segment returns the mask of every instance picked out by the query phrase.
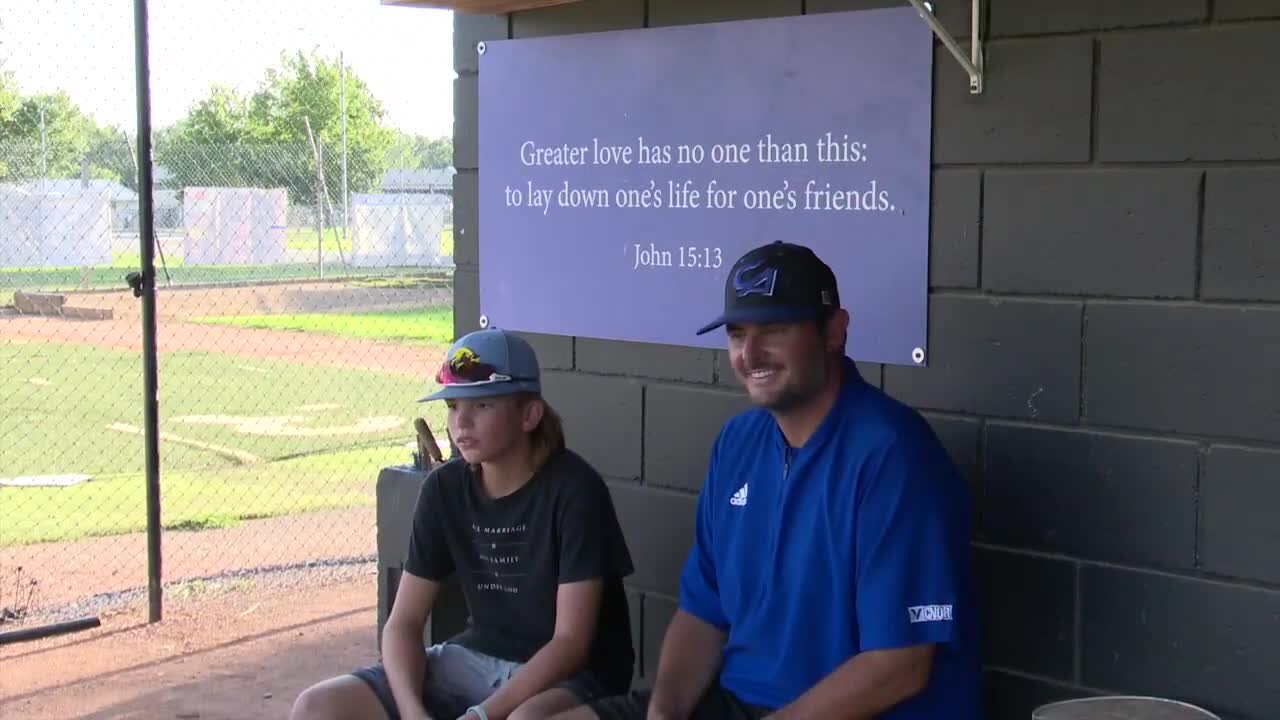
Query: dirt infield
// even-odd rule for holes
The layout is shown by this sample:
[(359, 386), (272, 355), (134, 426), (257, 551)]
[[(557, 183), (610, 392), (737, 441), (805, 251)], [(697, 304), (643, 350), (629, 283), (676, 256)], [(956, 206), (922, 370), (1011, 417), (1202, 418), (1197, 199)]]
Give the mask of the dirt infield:
[[(440, 362), (444, 348), (428, 345), (414, 346), (292, 332), (162, 321), (157, 324), (157, 347), (161, 354), (188, 351), (207, 351), (243, 358), (282, 360), (300, 364), (377, 371), (409, 377), (426, 378)], [(11, 316), (0, 319), (0, 335), (5, 343), (52, 343), (93, 346), (141, 353), (141, 335), (139, 322), (115, 319), (108, 321), (78, 321), (53, 318)]]
[[(310, 562), (371, 556), (376, 553), (375, 508), (359, 507), (246, 521), (234, 527), (193, 532), (165, 530), (162, 536), (163, 578), (166, 583), (187, 579), (218, 576), (244, 568), (300, 565)], [(68, 542), (0, 547), (0, 571), (23, 567), (26, 575), (42, 583), (37, 599), (38, 605), (66, 607), (59, 615), (92, 613), (130, 598), (115, 595), (147, 587), (147, 549), (145, 532)], [(40, 579), (39, 568), (59, 567), (61, 577)], [(80, 558), (82, 562), (69, 566), (66, 558)], [(85, 590), (94, 593), (93, 598), (84, 598)]]
[(267, 588), (167, 603), (163, 622), (148, 626), (140, 610), (108, 619), (100, 629), (0, 648), (0, 716), (8, 720), (75, 718), (222, 720), (226, 719), (286, 717), (294, 697), (312, 682), (376, 660), (376, 589), (371, 567), (359, 576), (324, 586), (301, 586), (284, 591)]
[[(213, 315), (245, 316), (287, 313), (362, 312), (447, 305), (451, 298), (448, 288), (363, 288), (337, 283), (317, 283), (300, 285), (157, 289), (157, 346), (160, 353), (206, 351), (247, 358), (280, 360), (309, 365), (370, 370), (423, 379), (438, 364), (444, 348), (430, 345), (412, 345), (303, 333), (191, 323), (190, 318)], [(67, 297), (66, 306), (112, 310), (111, 320), (78, 320), (10, 314), (0, 315), (0, 342), (79, 344), (141, 353), (140, 301), (127, 291), (70, 293)]]

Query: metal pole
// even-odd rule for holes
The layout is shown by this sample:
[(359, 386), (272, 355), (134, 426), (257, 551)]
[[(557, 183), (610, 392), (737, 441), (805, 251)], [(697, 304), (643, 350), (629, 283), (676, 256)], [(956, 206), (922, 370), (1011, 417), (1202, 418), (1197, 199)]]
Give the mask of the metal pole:
[[(959, 46), (951, 35), (942, 25), (933, 12), (931, 4), (920, 0), (908, 0), (930, 27), (933, 32), (969, 75), (971, 83), (971, 90), (977, 91), (981, 89), (981, 82), (977, 67)], [(973, 0), (973, 27), (978, 27), (980, 0)], [(970, 41), (974, 46), (972, 53), (976, 59), (980, 56), (977, 48), (978, 38), (976, 33)]]
[(343, 202), (343, 226), (342, 241), (346, 240), (349, 230), (349, 207), (347, 157), (347, 112), (345, 86), (346, 73), (345, 68), (344, 54), (340, 50), (340, 94), (341, 116), (342, 152), (341, 163), (341, 179)]
[(48, 171), (47, 156), (47, 147), (46, 118), (45, 109), (42, 104), (39, 108), (40, 135), (41, 151), (42, 181), (42, 190), (47, 190)]
[(41, 639), (58, 635), (100, 627), (101, 623), (97, 616), (92, 616), (52, 624), (0, 633), (0, 645)]
[(137, 115), (139, 226), (141, 261), (141, 287), (142, 313), (142, 339), (144, 374), (144, 431), (148, 556), (148, 593), (150, 622), (159, 622), (162, 614), (161, 534), (157, 348), (156, 343), (156, 308), (155, 285), (151, 117), (149, 76), (148, 17), (146, 0), (134, 0), (136, 89)]

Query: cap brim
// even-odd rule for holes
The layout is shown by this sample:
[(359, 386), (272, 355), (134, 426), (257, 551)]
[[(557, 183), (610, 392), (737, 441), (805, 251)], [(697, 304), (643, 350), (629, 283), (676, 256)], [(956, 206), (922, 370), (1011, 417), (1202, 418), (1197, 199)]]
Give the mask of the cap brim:
[(813, 319), (820, 315), (822, 309), (816, 308), (763, 306), (759, 307), (739, 307), (727, 311), (697, 331), (696, 335), (703, 335), (724, 325), (739, 324), (754, 324), (796, 322)]
[(536, 381), (521, 380), (516, 381), (466, 385), (462, 384), (444, 386), (435, 392), (421, 398), (417, 402), (424, 402), (438, 400), (472, 399), (487, 397), (494, 397), (526, 392), (540, 394), (541, 390), (540, 382)]

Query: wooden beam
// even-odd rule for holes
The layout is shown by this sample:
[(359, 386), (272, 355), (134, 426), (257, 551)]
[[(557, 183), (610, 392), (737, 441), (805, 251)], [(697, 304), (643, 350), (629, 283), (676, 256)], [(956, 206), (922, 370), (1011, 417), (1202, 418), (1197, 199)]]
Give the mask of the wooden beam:
[(583, 1), (581, 0), (379, 0), (383, 5), (445, 9), (464, 14), (487, 15), (504, 14), (517, 11), (532, 10)]

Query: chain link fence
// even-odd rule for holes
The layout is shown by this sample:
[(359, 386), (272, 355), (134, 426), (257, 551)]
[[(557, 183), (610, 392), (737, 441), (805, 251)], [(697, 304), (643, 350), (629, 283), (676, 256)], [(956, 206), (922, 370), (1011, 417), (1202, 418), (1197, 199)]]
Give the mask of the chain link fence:
[[(326, 581), (369, 573), (375, 553), (374, 484), (380, 468), (410, 462), (415, 416), (443, 435), (439, 410), (416, 404), (452, 333), (452, 168), (448, 140), (413, 137), (382, 120), (375, 95), (339, 53), (283, 53), (253, 92), (215, 86), (178, 121), (155, 127), (153, 160), (164, 582), (171, 598), (198, 588), (237, 590)], [(127, 131), (101, 126), (66, 93), (26, 93), (21, 76), (0, 66), (0, 438), (0, 630), (103, 612), (145, 599), (147, 568), (140, 301), (125, 280), (141, 262), (136, 142)], [(131, 36), (113, 38), (122, 52), (132, 52)], [(131, 88), (131, 78), (114, 78), (120, 88)]]

